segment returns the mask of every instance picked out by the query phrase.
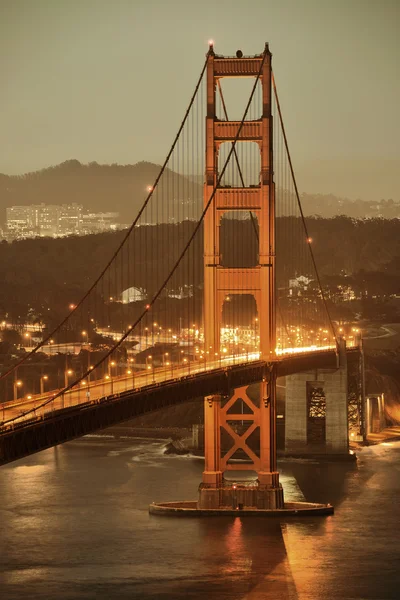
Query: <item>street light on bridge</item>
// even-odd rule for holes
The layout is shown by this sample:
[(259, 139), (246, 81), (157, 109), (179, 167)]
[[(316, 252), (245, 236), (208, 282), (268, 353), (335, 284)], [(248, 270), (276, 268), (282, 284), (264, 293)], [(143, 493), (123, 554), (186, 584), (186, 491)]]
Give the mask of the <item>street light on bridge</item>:
[[(146, 371), (153, 371), (153, 383), (154, 381), (154, 363), (152, 360), (152, 355), (148, 355), (147, 357), (146, 355)], [(148, 364), (148, 360), (151, 361), (151, 364)]]
[[(227, 350), (227, 349), (225, 346), (222, 350), (222, 352), (225, 356), (223, 357), (226, 358)], [(221, 364), (221, 354), (220, 356), (220, 366)]]
[(16, 400), (18, 399), (18, 388), (20, 388), (23, 386), (23, 382), (20, 380), (14, 380), (13, 385), (13, 399)]
[[(133, 368), (128, 368), (127, 370), (127, 374), (128, 376), (132, 375), (132, 387), (134, 390), (135, 384), (135, 372)], [(132, 360), (134, 359), (129, 359)]]
[(44, 382), (48, 380), (48, 376), (46, 375), (42, 375), (40, 378), (40, 394), (43, 395), (44, 393)]
[(68, 387), (68, 378), (73, 374), (73, 370), (71, 369), (66, 369), (64, 373), (64, 387)]
[(31, 336), (27, 331), (24, 335), (25, 339), (26, 337), (28, 347), (32, 346), (31, 345)]

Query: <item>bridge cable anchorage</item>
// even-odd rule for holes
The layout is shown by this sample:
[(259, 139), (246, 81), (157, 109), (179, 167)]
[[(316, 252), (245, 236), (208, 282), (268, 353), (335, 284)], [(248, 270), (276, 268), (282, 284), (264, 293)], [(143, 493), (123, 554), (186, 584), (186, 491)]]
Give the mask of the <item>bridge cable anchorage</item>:
[(333, 335), (335, 339), (337, 350), (339, 346), (338, 339), (335, 330), (328, 308), (325, 295), (323, 289), (310, 241), (311, 239), (309, 235), (302, 207), (295, 175), (290, 152), (285, 128), (284, 124), (274, 75), (273, 71), (271, 71), (272, 83), (279, 116), (280, 123), (282, 130), (286, 152), (297, 201), (305, 234), (307, 244), (317, 279), (321, 295)]
[(180, 126), (173, 142), (165, 160), (153, 185), (149, 187), (148, 194), (143, 203), (137, 215), (117, 248), (97, 278), (81, 299), (77, 302), (62, 321), (38, 344), (21, 359), (6, 371), (0, 375), (0, 381), (11, 373), (48, 342), (49, 342), (60, 329), (73, 315), (96, 287), (114, 261), (136, 226), (148, 204), (165, 170), (181, 134), (195, 100), (206, 70), (209, 58), (214, 53), (211, 45), (206, 55), (206, 59), (203, 66), (194, 91)]
[[(242, 188), (246, 188), (244, 180), (243, 173), (236, 148), (234, 148), (234, 156), (236, 163)], [(222, 91), (222, 87), (219, 78), (217, 84), (222, 106), (223, 112), (227, 121), (229, 120), (225, 99)], [(257, 225), (253, 214), (250, 209), (249, 214), (254, 232), (258, 245), (259, 243), (259, 233), (257, 229)], [(287, 324), (283, 317), (282, 310), (277, 298), (277, 305), (278, 311), (280, 315), (282, 323), (286, 331), (287, 336), (289, 337), (289, 332), (287, 328)]]
[[(187, 242), (171, 270), (157, 291), (136, 320), (125, 332), (115, 345), (107, 351), (105, 355), (90, 369), (72, 383), (68, 385), (45, 401), (20, 415), (4, 421), (3, 425), (10, 423), (43, 407), (60, 397), (86, 378), (90, 373), (104, 362), (121, 345), (148, 313), (152, 306), (160, 296), (180, 264), (201, 226), (205, 216), (215, 196), (233, 153), (237, 142), (239, 138), (261, 75), (268, 49), (266, 48), (262, 56), (262, 60), (247, 104), (241, 121), (231, 148), (208, 201), (203, 210), (201, 216)], [(191, 105), (200, 86), (201, 80), (200, 78), (195, 93), (192, 97)], [(202, 78), (208, 61), (209, 51), (202, 73), (201, 78)], [(112, 258), (103, 272), (104, 273), (112, 263)], [(168, 155), (168, 159), (172, 153), (172, 148)], [(158, 182), (161, 175), (159, 175), (156, 181)], [(167, 160), (163, 166), (165, 170)], [(176, 136), (174, 144), (179, 137)], [(187, 110), (185, 117), (186, 120), (188, 112)], [(183, 124), (178, 132), (182, 130)], [(124, 241), (129, 237), (125, 236)], [(132, 225), (129, 232), (133, 229)], [(123, 246), (121, 244), (118, 250)], [(148, 202), (149, 197), (145, 200)]]

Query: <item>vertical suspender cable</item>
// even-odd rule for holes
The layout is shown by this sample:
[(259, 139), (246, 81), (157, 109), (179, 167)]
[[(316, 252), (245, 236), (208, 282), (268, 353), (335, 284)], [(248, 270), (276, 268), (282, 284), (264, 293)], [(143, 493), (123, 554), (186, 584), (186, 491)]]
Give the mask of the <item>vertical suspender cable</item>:
[(328, 309), (326, 300), (319, 274), (317, 268), (313, 251), (311, 247), (310, 240), (306, 223), (301, 203), (291, 158), (285, 129), (276, 86), (274, 75), (272, 71), (272, 83), (275, 97), (285, 145), (288, 161), (297, 201), (306, 238), (307, 245), (308, 245), (312, 261), (315, 271), (321, 295), (329, 321), (331, 329), (337, 346), (338, 342), (332, 320)]

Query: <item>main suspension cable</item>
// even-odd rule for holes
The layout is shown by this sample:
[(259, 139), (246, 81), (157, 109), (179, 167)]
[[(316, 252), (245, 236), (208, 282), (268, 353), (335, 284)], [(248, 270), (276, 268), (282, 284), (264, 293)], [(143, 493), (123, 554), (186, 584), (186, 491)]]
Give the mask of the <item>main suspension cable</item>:
[(0, 376), (0, 381), (11, 373), (50, 340), (57, 332), (71, 317), (83, 303), (103, 277), (117, 256), (137, 224), (148, 204), (165, 170), (178, 141), (196, 97), (207, 66), (212, 50), (211, 47), (206, 55), (206, 59), (197, 82), (196, 86), (180, 126), (166, 158), (153, 185), (149, 190), (148, 194), (137, 215), (117, 248), (97, 278), (81, 299), (60, 323), (38, 344), (11, 367)]
[[(176, 271), (196, 235), (213, 200), (222, 180), (239, 138), (251, 104), (257, 85), (261, 75), (267, 53), (267, 48), (264, 52), (259, 71), (256, 78), (254, 85), (243, 116), (238, 128), (236, 135), (222, 169), (218, 177), (212, 192), (192, 233), (174, 265), (154, 296), (136, 320), (133, 325), (128, 328), (117, 343), (89, 370), (84, 373), (72, 383), (65, 387), (53, 396), (34, 408), (28, 410), (15, 417), (3, 422), (3, 425), (10, 423), (45, 406), (60, 397), (87, 377), (91, 371), (95, 369), (107, 359), (126, 339), (148, 313)], [(207, 64), (209, 56), (212, 50), (208, 51), (206, 63)]]

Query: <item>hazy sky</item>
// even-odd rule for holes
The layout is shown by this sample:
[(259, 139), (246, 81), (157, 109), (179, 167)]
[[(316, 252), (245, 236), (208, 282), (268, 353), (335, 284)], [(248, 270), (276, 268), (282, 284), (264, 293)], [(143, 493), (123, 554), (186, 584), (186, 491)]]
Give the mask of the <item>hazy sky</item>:
[(352, 197), (400, 199), (400, 35), (400, 0), (0, 0), (0, 173), (17, 174), (75, 158), (83, 162), (132, 163), (142, 160), (161, 162), (181, 121), (207, 50), (207, 39), (214, 39), (216, 53), (232, 54), (240, 47), (246, 55), (262, 52), (265, 40), (269, 42), (289, 139), (302, 190), (313, 192), (334, 192)]

